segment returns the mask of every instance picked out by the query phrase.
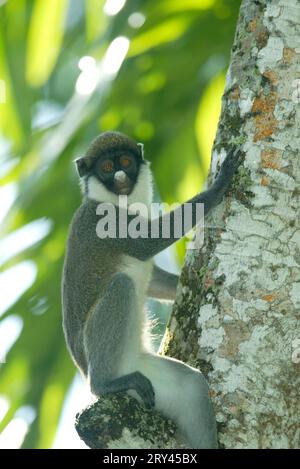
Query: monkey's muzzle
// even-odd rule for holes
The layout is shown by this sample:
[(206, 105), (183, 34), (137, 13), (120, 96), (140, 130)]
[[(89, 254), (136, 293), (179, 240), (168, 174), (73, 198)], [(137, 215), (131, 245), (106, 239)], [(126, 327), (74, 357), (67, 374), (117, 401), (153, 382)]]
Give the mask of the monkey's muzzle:
[(118, 194), (123, 195), (128, 195), (130, 192), (132, 188), (132, 183), (130, 179), (124, 171), (120, 170), (115, 173), (114, 178), (114, 182), (115, 190)]

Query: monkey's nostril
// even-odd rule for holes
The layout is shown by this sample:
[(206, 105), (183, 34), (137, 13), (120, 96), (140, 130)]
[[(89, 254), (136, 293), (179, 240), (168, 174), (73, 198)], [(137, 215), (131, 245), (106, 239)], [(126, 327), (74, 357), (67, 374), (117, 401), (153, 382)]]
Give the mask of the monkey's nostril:
[(127, 175), (124, 171), (120, 170), (115, 173), (114, 178), (114, 184), (116, 192), (120, 194), (125, 194), (125, 195), (129, 194), (129, 193), (131, 189), (131, 183), (129, 178)]
[(123, 183), (128, 179), (126, 173), (124, 171), (120, 170), (115, 173), (114, 178), (116, 182), (120, 182)]

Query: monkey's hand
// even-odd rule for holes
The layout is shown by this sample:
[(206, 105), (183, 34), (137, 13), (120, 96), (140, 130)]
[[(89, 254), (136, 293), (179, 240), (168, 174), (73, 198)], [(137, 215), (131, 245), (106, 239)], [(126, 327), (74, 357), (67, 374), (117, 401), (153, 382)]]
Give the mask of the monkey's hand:
[(240, 148), (236, 148), (234, 149), (230, 149), (228, 154), (221, 166), (219, 173), (216, 180), (226, 181), (230, 182), (235, 172), (241, 163), (242, 159), (243, 153)]

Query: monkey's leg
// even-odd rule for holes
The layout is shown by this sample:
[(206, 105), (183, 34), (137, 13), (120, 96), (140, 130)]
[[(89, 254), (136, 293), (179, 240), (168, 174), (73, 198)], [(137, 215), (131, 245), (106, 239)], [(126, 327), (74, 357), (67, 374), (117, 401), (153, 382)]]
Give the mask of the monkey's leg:
[[(107, 293), (100, 300), (89, 317), (85, 328), (84, 343), (88, 367), (88, 374), (92, 393), (98, 396), (108, 393), (131, 390), (135, 390), (149, 408), (154, 405), (154, 392), (150, 380), (137, 370), (122, 376), (118, 376), (118, 368), (124, 354), (130, 345), (132, 349), (132, 357), (136, 358), (140, 339), (132, 328), (139, 320), (136, 302), (136, 294), (133, 282), (126, 274), (116, 274), (107, 289)], [(127, 338), (132, 339), (129, 346)]]
[(209, 389), (206, 381), (203, 375), (197, 370), (177, 360), (146, 353), (141, 356), (139, 366), (139, 371), (149, 378), (153, 386), (155, 394), (155, 407), (163, 414), (177, 423), (180, 432), (192, 448), (217, 448), (217, 441), (216, 422), (209, 394)]

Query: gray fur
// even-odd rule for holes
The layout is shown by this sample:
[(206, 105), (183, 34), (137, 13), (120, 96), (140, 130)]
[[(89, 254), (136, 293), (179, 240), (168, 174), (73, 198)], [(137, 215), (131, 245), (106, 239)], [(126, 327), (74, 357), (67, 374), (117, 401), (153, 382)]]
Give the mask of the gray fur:
[[(62, 287), (63, 305), (63, 326), (67, 344), (73, 360), (89, 381), (93, 393), (98, 396), (105, 393), (130, 390), (148, 406), (153, 406), (178, 423), (180, 431), (194, 448), (216, 447), (216, 425), (205, 379), (199, 371), (177, 360), (153, 354), (145, 342), (145, 319), (143, 308), (146, 294), (159, 298), (174, 299), (178, 277), (155, 266), (152, 274), (152, 257), (176, 241), (176, 237), (153, 239), (110, 238), (100, 239), (95, 232), (99, 218), (95, 211), (100, 200), (89, 199), (89, 166), (99, 153), (110, 151), (108, 134), (104, 134), (93, 142), (87, 153), (87, 161), (80, 159), (80, 170), (84, 180), (85, 196), (71, 223), (64, 266)], [(222, 200), (237, 166), (236, 155), (231, 154), (224, 163), (217, 179), (209, 190), (194, 197), (191, 203), (205, 202), (205, 214)], [(125, 152), (127, 143), (132, 155), (135, 150), (139, 159), (141, 148), (121, 134), (111, 134), (113, 151), (117, 151), (118, 141)], [(108, 194), (107, 190), (102, 190), (100, 180), (98, 194)], [(141, 188), (132, 194), (143, 194)], [(143, 171), (150, 171), (144, 162)], [(161, 217), (155, 222), (161, 225)], [(121, 209), (116, 207), (118, 217)], [(137, 178), (136, 187), (141, 183)]]
[(149, 285), (147, 293), (149, 297), (152, 297), (157, 299), (166, 300), (174, 300), (176, 295), (176, 288), (178, 283), (179, 277), (178, 275), (168, 272), (154, 264), (152, 278)]

